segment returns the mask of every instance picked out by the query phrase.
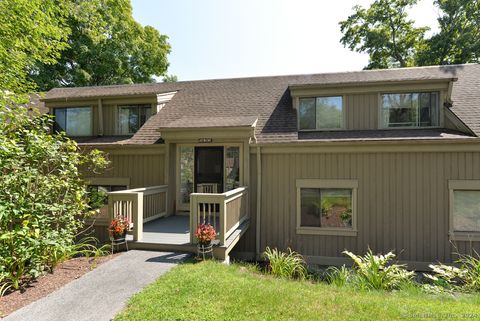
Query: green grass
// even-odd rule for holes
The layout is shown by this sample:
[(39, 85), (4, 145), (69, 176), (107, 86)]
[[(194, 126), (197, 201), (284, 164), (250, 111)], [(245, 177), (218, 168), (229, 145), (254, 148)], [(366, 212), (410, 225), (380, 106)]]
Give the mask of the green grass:
[(361, 291), (346, 287), (337, 287), (323, 283), (312, 283), (308, 281), (293, 281), (276, 278), (256, 272), (254, 268), (247, 266), (233, 265), (229, 266), (210, 261), (197, 264), (184, 264), (173, 269), (130, 300), (127, 308), (115, 318), (115, 321), (132, 320), (144, 321), (151, 320), (374, 320), (416, 320), (425, 319), (434, 320), (447, 319), (452, 320), (480, 318), (480, 295), (437, 295), (427, 294), (414, 287), (397, 292), (374, 291)]

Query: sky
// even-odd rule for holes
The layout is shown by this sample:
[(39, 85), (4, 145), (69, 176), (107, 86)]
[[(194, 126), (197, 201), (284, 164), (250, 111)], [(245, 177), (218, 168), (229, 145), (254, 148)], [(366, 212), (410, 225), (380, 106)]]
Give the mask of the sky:
[[(373, 0), (195, 0), (132, 0), (134, 18), (143, 25), (150, 25), (168, 36), (172, 48), (169, 58), (170, 66), (167, 73), (176, 75), (179, 81), (189, 80), (314, 73), (360, 70), (368, 63), (368, 55), (349, 51), (340, 44), (341, 33), (338, 23), (348, 17), (354, 5), (368, 6)], [(409, 13), (418, 26), (429, 26), (433, 31), (437, 30), (437, 10), (433, 7), (432, 0), (420, 0), (418, 5)]]

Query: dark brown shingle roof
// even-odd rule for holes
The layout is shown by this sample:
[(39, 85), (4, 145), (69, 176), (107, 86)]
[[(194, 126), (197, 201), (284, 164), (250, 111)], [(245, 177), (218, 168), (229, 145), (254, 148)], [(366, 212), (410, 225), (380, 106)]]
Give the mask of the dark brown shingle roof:
[[(292, 85), (313, 84), (325, 85), (351, 83), (438, 79), (459, 78), (454, 84), (452, 96), (453, 102), (452, 110), (476, 135), (480, 135), (480, 65), (476, 64), (411, 68), (304, 75), (224, 79), (151, 84), (54, 89), (47, 93), (46, 99), (67, 99), (72, 100), (76, 98), (155, 94), (173, 91), (178, 91), (173, 98), (134, 135), (128, 142), (134, 144), (151, 144), (157, 142), (160, 137), (159, 128), (184, 124), (185, 117), (207, 120), (215, 117), (220, 119), (226, 117), (230, 119), (243, 117), (258, 118), (255, 132), (259, 143), (292, 142), (301, 140), (296, 130), (297, 116), (293, 108), (288, 88)], [(366, 131), (364, 135), (370, 132), (372, 139), (379, 139), (372, 133), (377, 131)], [(434, 134), (432, 138), (451, 137)], [(331, 139), (338, 139), (332, 136)]]

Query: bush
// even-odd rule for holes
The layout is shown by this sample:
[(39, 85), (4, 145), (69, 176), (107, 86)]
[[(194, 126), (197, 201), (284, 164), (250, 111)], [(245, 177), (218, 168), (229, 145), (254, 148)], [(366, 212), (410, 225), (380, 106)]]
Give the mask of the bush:
[(267, 247), (264, 254), (267, 259), (269, 263), (269, 272), (274, 276), (292, 279), (303, 279), (307, 278), (308, 274), (305, 261), (301, 255), (295, 252), (288, 248), (288, 253), (282, 252), (276, 249), (271, 249)]
[(343, 253), (349, 256), (354, 262), (353, 270), (355, 274), (355, 285), (363, 289), (380, 289), (387, 290), (398, 289), (405, 283), (411, 282), (414, 276), (414, 272), (408, 271), (406, 270), (404, 265), (392, 264), (391, 262), (395, 257), (394, 253), (390, 252), (385, 255), (373, 255), (371, 249), (368, 249), (367, 253), (362, 257), (354, 254), (348, 251), (343, 251)]
[(458, 264), (458, 267), (443, 264), (429, 265), (429, 266), (435, 274), (425, 274), (423, 275), (433, 283), (433, 287), (430, 285), (425, 285), (424, 288), (430, 291), (436, 292), (445, 291), (452, 291), (475, 292), (480, 291), (480, 256), (475, 250), (474, 255), (467, 255), (459, 254), (459, 259), (454, 262)]
[(86, 188), (80, 173), (80, 167), (94, 171), (106, 166), (107, 162), (101, 152), (95, 150), (88, 152), (80, 152), (76, 143), (61, 134), (51, 134), (50, 130), (52, 123), (50, 116), (33, 114), (25, 108), (20, 107), (12, 108), (0, 105), (0, 175), (0, 294), (8, 288), (17, 289), (30, 280), (37, 278), (44, 270), (50, 270), (70, 252), (69, 248), (74, 247), (76, 235), (84, 223), (84, 219), (95, 213), (89, 208)]

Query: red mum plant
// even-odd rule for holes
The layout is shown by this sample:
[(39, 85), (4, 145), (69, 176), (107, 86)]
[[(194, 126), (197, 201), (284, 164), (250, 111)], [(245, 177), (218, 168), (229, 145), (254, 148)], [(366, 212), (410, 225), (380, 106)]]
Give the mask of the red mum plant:
[(110, 237), (117, 238), (123, 237), (126, 233), (129, 228), (129, 222), (127, 218), (123, 217), (117, 217), (112, 220), (108, 228), (108, 230)]
[(199, 224), (196, 229), (195, 233), (194, 234), (198, 241), (200, 245), (207, 245), (213, 240), (216, 238), (216, 232), (212, 225), (208, 224)]

